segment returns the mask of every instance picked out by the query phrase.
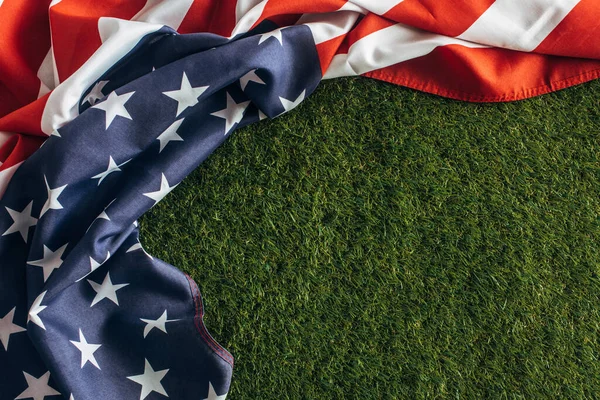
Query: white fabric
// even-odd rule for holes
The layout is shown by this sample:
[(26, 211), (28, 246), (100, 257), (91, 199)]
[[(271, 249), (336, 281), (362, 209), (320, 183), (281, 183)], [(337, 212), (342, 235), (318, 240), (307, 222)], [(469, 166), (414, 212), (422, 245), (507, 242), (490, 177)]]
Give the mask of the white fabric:
[(236, 24), (251, 10), (256, 6), (263, 2), (262, 8), (264, 9), (264, 5), (265, 5), (267, 1), (259, 0), (238, 0), (236, 6)]
[(529, 0), (525, 1), (515, 0), (496, 0), (467, 30), (458, 37), (462, 39), (497, 47), (529, 52), (534, 50), (554, 29), (574, 7), (578, 4), (580, 0)]
[(78, 102), (84, 91), (96, 81), (102, 74), (134, 48), (143, 36), (161, 29), (163, 25), (141, 22), (130, 21), (112, 18), (100, 18), (98, 24), (99, 33), (103, 43), (97, 51), (72, 75), (58, 86), (50, 95), (42, 115), (41, 126), (43, 132), (49, 135), (54, 131), (73, 119), (78, 115)]
[(161, 0), (147, 0), (147, 2), (143, 8), (130, 20), (134, 21), (145, 22), (156, 24), (163, 24), (177, 30), (193, 4), (194, 0), (169, 0), (168, 2)]
[(435, 34), (420, 30), (401, 24), (397, 24), (390, 27), (379, 30), (355, 42), (349, 49), (348, 54), (340, 54), (335, 56), (323, 79), (329, 79), (344, 76), (358, 75), (428, 54), (437, 47), (452, 44), (456, 44), (473, 48), (487, 47), (487, 46), (455, 38)]
[(336, 12), (321, 14), (304, 14), (298, 21), (296, 25), (302, 24), (308, 26), (311, 30), (315, 44), (319, 44), (349, 32), (352, 28), (360, 15), (360, 13), (353, 11), (338, 11)]
[[(248, 32), (261, 17), (268, 0), (264, 0), (260, 2), (252, 1), (245, 1), (245, 7), (247, 11), (242, 15), (237, 18), (237, 13), (238, 9), (236, 9), (236, 18), (237, 22), (231, 34), (231, 37)], [(249, 6), (254, 3), (256, 3), (252, 8), (248, 9)]]
[(392, 9), (404, 0), (352, 0), (348, 2), (368, 10), (374, 13), (379, 15), (383, 15)]
[(57, 76), (53, 54), (53, 48), (51, 47), (45, 57), (39, 69), (38, 68), (37, 76), (40, 80), (40, 89), (38, 95), (38, 99), (48, 93), (56, 87), (56, 80)]

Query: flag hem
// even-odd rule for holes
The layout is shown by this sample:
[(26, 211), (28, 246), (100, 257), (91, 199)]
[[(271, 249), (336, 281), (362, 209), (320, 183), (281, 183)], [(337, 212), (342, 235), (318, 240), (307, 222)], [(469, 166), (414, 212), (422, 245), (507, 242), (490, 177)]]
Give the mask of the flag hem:
[(591, 81), (600, 78), (600, 69), (596, 69), (590, 71), (560, 80), (553, 81), (547, 84), (532, 88), (525, 89), (519, 92), (493, 96), (484, 96), (456, 90), (448, 90), (413, 81), (382, 71), (373, 71), (363, 74), (363, 76), (379, 80), (413, 89), (440, 96), (457, 100), (472, 102), (507, 102), (521, 100), (546, 94)]
[(234, 366), (234, 359), (232, 355), (210, 335), (203, 321), (204, 311), (202, 297), (200, 291), (196, 283), (189, 275), (184, 273), (185, 277), (187, 278), (194, 303), (195, 312), (194, 321), (196, 327), (202, 338), (205, 342), (215, 353), (232, 367)]

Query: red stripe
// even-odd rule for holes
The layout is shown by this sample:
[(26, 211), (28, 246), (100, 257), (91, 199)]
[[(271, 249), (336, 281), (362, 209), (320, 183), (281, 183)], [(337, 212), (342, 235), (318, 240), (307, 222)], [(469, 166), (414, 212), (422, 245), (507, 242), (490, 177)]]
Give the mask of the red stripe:
[(424, 30), (449, 36), (457, 36), (466, 30), (495, 0), (475, 0), (467, 2), (455, 2), (449, 3), (432, 0), (405, 0), (386, 13), (384, 17), (374, 14), (367, 14), (353, 30), (349, 32), (343, 46), (338, 50), (336, 54), (347, 54), (347, 48), (359, 40), (375, 32), (400, 23)]
[(208, 32), (214, 33), (223, 36), (229, 36), (236, 23), (236, 0), (207, 0), (203, 1), (194, 1), (188, 12), (182, 22), (178, 30), (181, 33)]
[(0, 171), (13, 166), (28, 158), (34, 151), (38, 149), (47, 137), (41, 130), (41, 117), (49, 95), (47, 94), (41, 98), (1, 118), (0, 119), (0, 131), (13, 132), (20, 132), (14, 135), (12, 139), (0, 146), (0, 160), (3, 164), (0, 167)]
[(29, 135), (37, 136), (46, 138), (46, 136), (41, 129), (41, 122), (42, 114), (48, 99), (49, 93), (41, 98), (24, 106), (5, 116), (0, 119), (0, 131), (13, 132), (17, 132)]
[(266, 19), (268, 19), (276, 23), (280, 26), (286, 20), (285, 16), (297, 17), (303, 14), (322, 13), (333, 12), (338, 10), (347, 2), (343, 0), (329, 0), (317, 2), (313, 0), (298, 0), (294, 1), (280, 0), (269, 0), (266, 4), (262, 14), (254, 25), (256, 26)]
[(34, 151), (38, 149), (47, 137), (41, 130), (41, 117), (49, 95), (47, 95), (1, 118), (0, 119), (0, 131), (13, 132), (20, 132), (14, 135), (12, 139), (0, 146), (0, 160), (3, 164), (0, 167), (0, 171), (19, 163), (29, 157)]
[(323, 13), (331, 12), (339, 10), (347, 1), (341, 0), (328, 0), (316, 2), (313, 0), (298, 0), (294, 1), (278, 0), (272, 0), (267, 2), (262, 15), (267, 18), (275, 15), (296, 14)]
[(358, 24), (345, 36), (344, 41), (336, 52), (336, 54), (347, 54), (350, 46), (359, 40), (379, 30), (387, 28), (396, 24), (396, 22), (381, 17), (375, 14), (368, 14), (363, 18), (362, 18)]
[(18, 134), (16, 134), (0, 147), (0, 159), (3, 163), (0, 167), (0, 171), (7, 169), (18, 164), (26, 159), (41, 146), (45, 139), (40, 137), (36, 137)]
[(145, 0), (130, 0), (126, 1), (116, 0), (64, 0), (51, 8), (50, 16), (54, 54), (58, 71), (59, 78), (61, 82), (74, 73), (101, 45), (101, 41), (98, 30), (98, 20), (101, 16), (106, 17), (113, 17), (125, 19), (130, 19), (143, 8), (146, 2)]
[(344, 46), (345, 40), (345, 36), (341, 36), (334, 38), (316, 45), (317, 52), (319, 57), (321, 69), (321, 73), (324, 74), (328, 68), (334, 55), (341, 53), (347, 53), (347, 46)]
[(583, 0), (576, 6), (546, 38), (535, 50), (537, 52), (565, 56), (590, 58), (595, 59), (600, 59), (600, 47), (598, 44), (598, 38), (600, 38), (600, 24), (598, 20), (600, 17), (600, 3), (596, 0)]
[(430, 93), (461, 100), (484, 102), (513, 101), (543, 94), (595, 79), (600, 76), (600, 61), (569, 58), (526, 53), (494, 48), (488, 49), (472, 49), (455, 44), (436, 48), (433, 52), (425, 56), (367, 73), (366, 76), (394, 83)]
[[(21, 103), (27, 99), (23, 98), (21, 102), (17, 96), (26, 94), (18, 91), (13, 87), (8, 85), (12, 82), (7, 78), (1, 79), (5, 76), (4, 73), (4, 65), (3, 65), (0, 57), (0, 72), (1, 70), (0, 79), (0, 116), (6, 115), (18, 108)], [(24, 92), (27, 91), (26, 87), (31, 85), (24, 84)]]
[(49, 28), (47, 10), (50, 0), (25, 1), (21, 0), (4, 0), (0, 10), (0, 117), (1, 117), (36, 99), (40, 88), (40, 82), (37, 76), (37, 72), (50, 47)]
[(457, 0), (451, 1), (429, 0), (405, 0), (386, 13), (383, 17), (424, 30), (452, 37), (460, 35), (476, 21), (481, 15), (485, 11), (493, 4), (495, 0)]

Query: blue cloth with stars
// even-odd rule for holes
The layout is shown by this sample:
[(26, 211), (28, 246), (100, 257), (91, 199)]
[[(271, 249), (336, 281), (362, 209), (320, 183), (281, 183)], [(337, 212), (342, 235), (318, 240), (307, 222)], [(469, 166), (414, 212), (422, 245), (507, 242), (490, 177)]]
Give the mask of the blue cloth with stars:
[(277, 28), (267, 20), (248, 34), (230, 39), (208, 34), (179, 35), (167, 28), (146, 36), (128, 55), (108, 70), (80, 99), (79, 117), (57, 130), (16, 172), (0, 204), (0, 400), (11, 399), (224, 399), (229, 390), (234, 358), (210, 336), (203, 323), (203, 305), (197, 283), (176, 268), (147, 254), (139, 241), (137, 219), (158, 202), (238, 128), (268, 117), (272, 118), (292, 109), (314, 90), (322, 78), (319, 61), (312, 34), (306, 26), (292, 26), (261, 41), (261, 33)]

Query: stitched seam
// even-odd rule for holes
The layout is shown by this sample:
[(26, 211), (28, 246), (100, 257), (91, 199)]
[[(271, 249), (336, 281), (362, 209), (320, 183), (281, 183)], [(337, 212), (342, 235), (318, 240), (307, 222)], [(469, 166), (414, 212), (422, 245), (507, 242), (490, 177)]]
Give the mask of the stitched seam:
[(232, 367), (234, 364), (233, 356), (224, 348), (214, 340), (207, 330), (203, 322), (203, 318), (204, 312), (201, 294), (197, 285), (193, 279), (188, 274), (184, 274), (188, 281), (194, 302), (195, 313), (194, 320), (195, 327), (205, 342), (215, 353)]
[(389, 82), (433, 94), (449, 97), (460, 100), (471, 101), (495, 102), (521, 100), (526, 98), (548, 93), (554, 90), (562, 89), (589, 81), (600, 77), (600, 68), (583, 73), (532, 88), (525, 89), (519, 92), (497, 96), (482, 96), (458, 90), (447, 90), (436, 88), (432, 88), (425, 84), (417, 83), (404, 79), (400, 79), (395, 75), (381, 71), (382, 70), (365, 73), (364, 76)]

